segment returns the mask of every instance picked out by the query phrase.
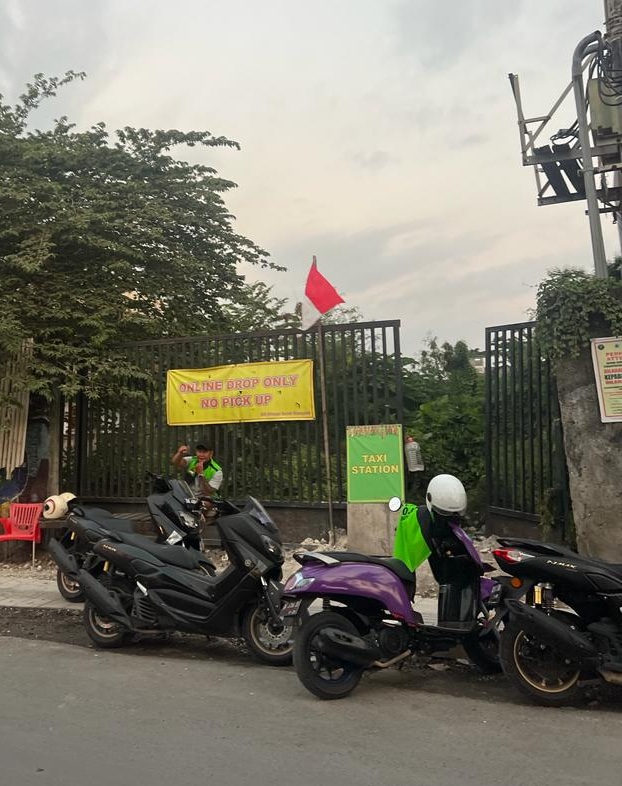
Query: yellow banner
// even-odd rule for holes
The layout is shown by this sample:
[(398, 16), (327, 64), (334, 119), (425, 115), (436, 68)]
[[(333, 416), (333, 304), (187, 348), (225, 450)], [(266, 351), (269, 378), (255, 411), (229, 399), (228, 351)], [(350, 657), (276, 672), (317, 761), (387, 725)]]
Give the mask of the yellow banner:
[(191, 425), (229, 423), (245, 421), (268, 421), (311, 420), (315, 418), (313, 383), (313, 361), (309, 360), (286, 361), (237, 364), (201, 369), (171, 370), (167, 372), (167, 424), (172, 425)]

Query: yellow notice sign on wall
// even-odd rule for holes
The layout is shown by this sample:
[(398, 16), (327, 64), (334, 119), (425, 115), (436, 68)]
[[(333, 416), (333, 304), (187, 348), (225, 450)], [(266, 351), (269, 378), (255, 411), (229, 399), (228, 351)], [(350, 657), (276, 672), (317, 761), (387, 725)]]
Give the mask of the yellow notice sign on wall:
[(169, 425), (191, 425), (229, 423), (245, 421), (270, 421), (311, 420), (315, 418), (313, 383), (313, 361), (309, 360), (285, 361), (227, 365), (203, 369), (171, 370), (167, 372), (167, 421)]

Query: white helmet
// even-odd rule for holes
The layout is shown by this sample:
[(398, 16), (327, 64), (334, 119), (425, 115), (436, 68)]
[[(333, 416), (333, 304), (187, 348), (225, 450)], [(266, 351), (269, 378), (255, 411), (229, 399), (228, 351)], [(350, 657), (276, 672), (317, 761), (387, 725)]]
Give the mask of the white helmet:
[(61, 518), (67, 514), (68, 510), (68, 504), (71, 500), (76, 498), (74, 494), (69, 492), (66, 492), (59, 495), (54, 495), (49, 497), (44, 501), (43, 516), (46, 519), (56, 519)]
[(432, 478), (428, 485), (426, 493), (426, 506), (430, 512), (435, 512), (440, 515), (445, 516), (453, 515), (464, 516), (467, 506), (467, 496), (463, 485), (459, 479), (452, 475), (446, 474), (441, 474)]

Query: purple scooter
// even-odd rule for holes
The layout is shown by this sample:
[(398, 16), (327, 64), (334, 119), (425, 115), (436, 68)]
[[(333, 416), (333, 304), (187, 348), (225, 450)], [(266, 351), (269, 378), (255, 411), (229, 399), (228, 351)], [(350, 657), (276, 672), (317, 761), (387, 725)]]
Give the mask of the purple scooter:
[[(347, 552), (305, 552), (294, 555), (302, 567), (288, 579), (283, 590), (283, 615), (297, 618), (294, 646), (294, 663), (299, 679), (310, 692), (324, 700), (346, 697), (357, 685), (364, 671), (385, 669), (414, 656), (446, 651), (460, 644), (474, 663), (486, 674), (500, 670), (498, 658), (498, 628), (505, 606), (499, 603), (503, 588), (497, 580), (483, 576), (495, 568), (483, 562), (469, 537), (457, 523), (451, 522), (441, 538), (427, 544), (432, 549), (428, 561), (439, 587), (438, 606), (438, 626), (425, 625), (422, 617), (411, 605), (415, 590), (415, 576), (400, 559)], [(319, 598), (322, 602), (322, 612), (309, 614), (309, 605)], [(399, 510), (402, 502), (397, 497), (388, 503), (391, 510)]]

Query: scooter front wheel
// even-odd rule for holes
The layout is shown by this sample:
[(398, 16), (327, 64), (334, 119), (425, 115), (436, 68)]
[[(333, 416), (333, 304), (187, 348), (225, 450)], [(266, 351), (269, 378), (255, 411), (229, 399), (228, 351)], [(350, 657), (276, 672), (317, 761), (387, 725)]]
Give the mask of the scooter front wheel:
[(493, 674), (501, 672), (501, 665), (499, 655), (499, 640), (495, 631), (491, 630), (483, 635), (477, 630), (469, 635), (461, 642), (468, 657), (483, 674)]
[(339, 613), (328, 611), (310, 615), (296, 633), (294, 645), (294, 664), (298, 678), (309, 691), (321, 699), (336, 699), (343, 698), (353, 691), (361, 679), (363, 668), (354, 664), (328, 656), (320, 650), (319, 635), (324, 628), (337, 628), (347, 633), (358, 635), (358, 631), (352, 622)]
[(293, 619), (286, 620), (281, 619), (276, 624), (267, 609), (262, 605), (256, 605), (248, 608), (242, 619), (242, 634), (245, 641), (254, 656), (263, 662), (276, 666), (285, 666), (292, 664), (293, 638)]

